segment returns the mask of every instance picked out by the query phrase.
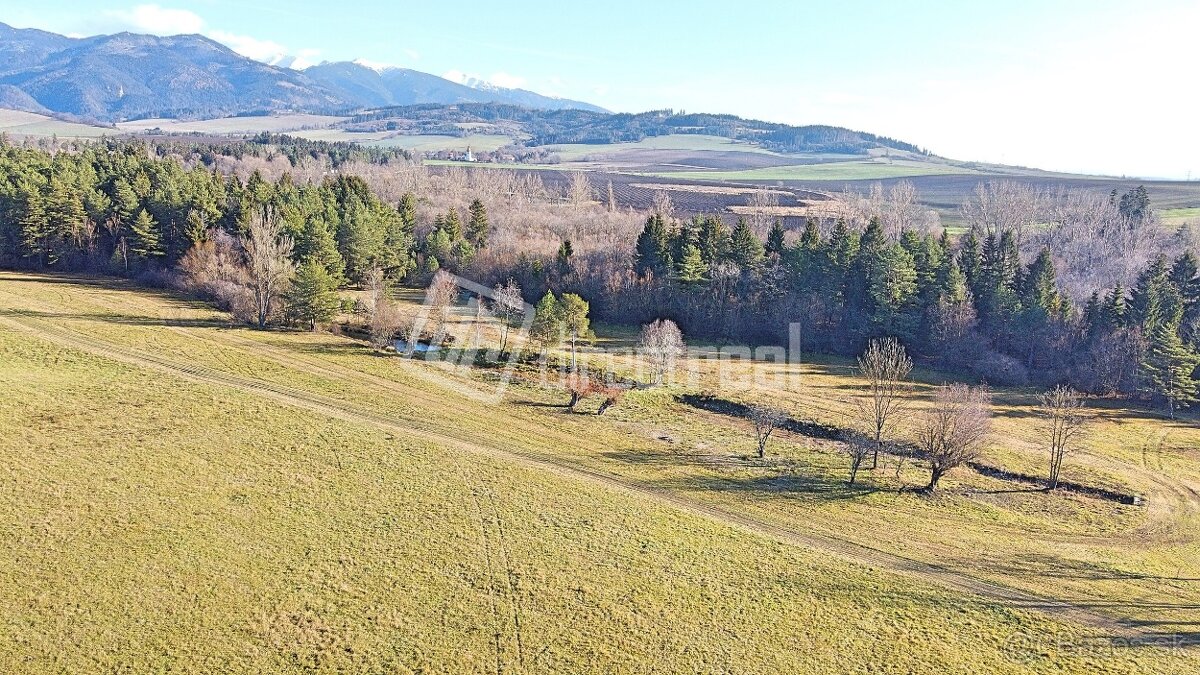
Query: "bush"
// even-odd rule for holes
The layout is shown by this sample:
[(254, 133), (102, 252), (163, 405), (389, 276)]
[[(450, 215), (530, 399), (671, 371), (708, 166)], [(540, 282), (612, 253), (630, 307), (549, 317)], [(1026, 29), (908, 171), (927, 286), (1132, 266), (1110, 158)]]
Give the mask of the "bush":
[(1023, 386), (1029, 383), (1029, 373), (1027, 368), (1015, 358), (995, 351), (989, 351), (973, 363), (972, 371), (979, 377), (990, 384), (1004, 386)]

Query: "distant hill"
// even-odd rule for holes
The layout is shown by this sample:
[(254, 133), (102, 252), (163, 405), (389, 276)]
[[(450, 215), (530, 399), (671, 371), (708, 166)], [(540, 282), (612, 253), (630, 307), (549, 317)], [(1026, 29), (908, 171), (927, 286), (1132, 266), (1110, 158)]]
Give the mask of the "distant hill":
[(35, 29), (19, 29), (0, 23), (0, 107), (39, 112), (49, 112), (107, 121), (155, 117), (201, 118), (276, 111), (333, 112), (418, 103), (496, 102), (557, 109), (571, 107), (602, 110), (587, 103), (553, 98), (522, 90), (493, 87), (470, 87), (418, 71), (395, 68), (377, 70), (351, 62), (325, 64), (302, 71), (266, 64), (241, 56), (220, 43), (199, 35), (156, 36), (128, 33), (75, 39)]
[(525, 146), (548, 146), (562, 144), (601, 144), (635, 142), (650, 137), (678, 134), (699, 134), (751, 142), (777, 152), (865, 154), (871, 149), (888, 148), (922, 155), (928, 153), (914, 144), (865, 132), (827, 125), (796, 126), (746, 119), (731, 115), (689, 114), (665, 110), (633, 114), (574, 109), (540, 110), (506, 104), (486, 103), (465, 103), (452, 106), (430, 105), (401, 106), (370, 111), (356, 116), (349, 121), (349, 127), (362, 131), (383, 127), (387, 124), (415, 133), (436, 134), (452, 133), (461, 125), (491, 124), (493, 129), (476, 128), (476, 133), (517, 133), (526, 137)]
[(374, 108), (420, 104), (441, 104), (498, 102), (542, 109), (576, 109), (604, 112), (603, 108), (583, 102), (551, 97), (520, 89), (510, 89), (484, 83), (476, 83), (472, 86), (451, 81), (444, 78), (413, 70), (393, 67), (377, 68), (354, 62), (334, 62), (311, 66), (302, 73), (346, 100), (357, 101), (360, 105)]

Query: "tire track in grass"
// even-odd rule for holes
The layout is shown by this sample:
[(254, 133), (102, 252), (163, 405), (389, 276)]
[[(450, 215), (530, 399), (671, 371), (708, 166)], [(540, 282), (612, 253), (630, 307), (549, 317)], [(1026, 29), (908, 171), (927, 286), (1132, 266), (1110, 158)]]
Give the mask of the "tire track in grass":
[[(366, 424), (426, 442), (548, 471), (567, 477), (607, 487), (622, 493), (643, 498), (750, 533), (836, 555), (862, 565), (890, 570), (937, 585), (1015, 608), (1040, 612), (1059, 620), (1069, 620), (1131, 642), (1158, 640), (1161, 636), (1092, 610), (1088, 605), (1026, 592), (995, 582), (980, 579), (937, 564), (918, 561), (836, 537), (812, 533), (761, 521), (752, 516), (696, 501), (665, 489), (644, 485), (564, 460), (489, 447), (446, 434), (412, 427), (364, 409), (303, 390), (219, 372), (192, 363), (180, 362), (116, 345), (27, 316), (17, 317), (0, 315), (0, 322), (68, 348), (77, 349), (132, 365), (177, 375), (195, 382), (225, 386), (285, 404), (323, 414), (352, 423)], [(1200, 638), (1183, 636), (1178, 644), (1197, 644)]]

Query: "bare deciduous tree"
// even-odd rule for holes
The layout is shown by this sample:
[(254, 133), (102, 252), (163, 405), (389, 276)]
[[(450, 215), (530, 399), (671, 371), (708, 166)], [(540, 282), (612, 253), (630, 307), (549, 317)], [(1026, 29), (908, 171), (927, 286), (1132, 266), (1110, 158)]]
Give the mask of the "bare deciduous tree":
[(459, 289), (453, 275), (440, 269), (434, 276), (426, 292), (425, 303), (428, 315), (426, 320), (432, 322), (429, 332), (437, 339), (443, 336), (450, 309), (458, 295)]
[(752, 192), (747, 200), (747, 204), (750, 209), (750, 224), (754, 232), (759, 236), (764, 236), (773, 218), (777, 213), (779, 205), (779, 195), (777, 191), (769, 189), (760, 189)]
[(281, 221), (274, 209), (266, 207), (251, 218), (243, 245), (246, 255), (251, 290), (253, 294), (256, 320), (259, 327), (263, 328), (274, 312), (295, 270), (295, 265), (292, 259), (293, 242), (283, 231)]
[(1068, 386), (1060, 385), (1040, 395), (1039, 411), (1045, 420), (1050, 457), (1048, 488), (1052, 490), (1057, 488), (1064, 459), (1066, 455), (1074, 449), (1072, 444), (1083, 428), (1084, 418), (1081, 413), (1084, 405), (1082, 394)]
[(583, 171), (575, 171), (571, 172), (567, 196), (570, 203), (576, 207), (581, 207), (592, 201), (593, 193), (593, 189), (587, 174)]
[(653, 322), (643, 326), (639, 342), (639, 349), (650, 364), (654, 383), (661, 384), (667, 370), (673, 366), (674, 362), (684, 351), (684, 342), (682, 333), (674, 321), (667, 319), (658, 319)]
[(863, 462), (877, 447), (871, 438), (857, 432), (849, 432), (845, 438), (845, 451), (851, 459), (851, 470), (848, 485), (855, 486), (857, 474)]
[(492, 303), (492, 312), (498, 319), (500, 323), (500, 350), (502, 354), (507, 350), (508, 338), (512, 322), (515, 318), (524, 316), (526, 310), (526, 306), (520, 289), (513, 279), (509, 279), (505, 285), (497, 284), (494, 289), (494, 295)]
[(785, 413), (773, 407), (762, 405), (752, 405), (749, 410), (748, 417), (753, 424), (757, 445), (758, 458), (765, 458), (765, 448), (768, 441), (773, 432), (787, 421), (788, 417)]
[(872, 469), (878, 468), (878, 458), (885, 436), (893, 430), (899, 413), (904, 409), (909, 388), (908, 378), (913, 366), (902, 344), (893, 338), (871, 340), (867, 349), (857, 360), (861, 376), (867, 380), (869, 399), (858, 398), (858, 411), (874, 442)]
[(981, 453), (991, 427), (990, 394), (986, 387), (972, 387), (961, 384), (941, 385), (935, 394), (933, 405), (918, 416), (916, 442), (930, 463), (930, 482), (924, 490), (930, 494), (935, 490), (941, 478), (952, 469), (977, 459)]

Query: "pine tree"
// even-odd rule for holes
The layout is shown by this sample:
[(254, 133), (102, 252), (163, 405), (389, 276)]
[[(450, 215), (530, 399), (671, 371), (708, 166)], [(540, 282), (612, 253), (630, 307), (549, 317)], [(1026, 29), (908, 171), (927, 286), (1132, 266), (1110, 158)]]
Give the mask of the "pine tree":
[(1148, 335), (1149, 347), (1142, 363), (1148, 390), (1165, 401), (1170, 418), (1174, 419), (1176, 410), (1196, 401), (1197, 381), (1191, 376), (1200, 363), (1200, 357), (1185, 346), (1178, 333), (1178, 321), (1165, 320), (1159, 322)]
[(765, 255), (765, 251), (762, 243), (753, 233), (744, 219), (740, 218), (731, 235), (730, 258), (745, 270), (756, 270), (762, 262)]
[(417, 217), (416, 212), (416, 199), (412, 192), (404, 194), (398, 204), (397, 210), (406, 229), (410, 233), (415, 230)]
[(683, 283), (700, 283), (704, 281), (707, 267), (702, 257), (699, 247), (693, 244), (689, 244), (685, 246), (679, 265), (676, 278)]
[(322, 261), (314, 257), (308, 257), (299, 268), (287, 297), (289, 312), (298, 319), (308, 323), (313, 330), (318, 323), (329, 321), (337, 311), (340, 301), (336, 292), (337, 282), (331, 275)]
[(779, 256), (784, 252), (785, 246), (785, 232), (780, 221), (776, 218), (768, 234), (765, 248), (765, 252), (772, 255)]
[(673, 266), (670, 253), (670, 240), (663, 217), (657, 213), (648, 217), (642, 232), (636, 241), (635, 268), (640, 277), (650, 274), (661, 275), (669, 274)]
[(38, 187), (27, 183), (21, 188), (25, 195), (24, 207), (21, 212), (20, 227), (22, 244), (25, 256), (38, 258), (40, 266), (44, 267), (57, 262), (57, 249), (53, 241), (55, 233), (52, 228), (46, 213), (45, 202)]
[(344, 281), (345, 262), (337, 247), (336, 240), (326, 221), (320, 218), (310, 217), (305, 219), (303, 226), (299, 235), (296, 239), (295, 250), (297, 255), (303, 259), (312, 259), (321, 263), (329, 274), (339, 285)]
[(442, 224), (442, 228), (446, 233), (451, 241), (457, 241), (463, 237), (463, 226), (459, 215), (456, 209), (452, 207), (448, 212)]
[(467, 230), (467, 238), (477, 250), (486, 247), (490, 228), (487, 211), (481, 200), (476, 199), (470, 204), (469, 211), (470, 215)]
[(562, 312), (558, 302), (552, 292), (547, 291), (535, 307), (535, 313), (530, 328), (530, 337), (545, 349), (554, 347), (561, 343), (564, 328)]
[(556, 265), (558, 272), (561, 277), (565, 277), (570, 275), (572, 270), (573, 245), (569, 239), (564, 239), (561, 243), (556, 254)]
[(155, 259), (164, 255), (159, 228), (147, 211), (143, 209), (138, 212), (133, 221), (130, 229), (133, 236), (133, 243), (131, 249), (137, 256), (145, 260)]
[(718, 262), (722, 260), (727, 256), (730, 245), (730, 233), (724, 223), (719, 216), (709, 216), (702, 220), (699, 236), (698, 246), (703, 260), (710, 269)]

